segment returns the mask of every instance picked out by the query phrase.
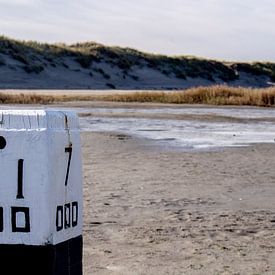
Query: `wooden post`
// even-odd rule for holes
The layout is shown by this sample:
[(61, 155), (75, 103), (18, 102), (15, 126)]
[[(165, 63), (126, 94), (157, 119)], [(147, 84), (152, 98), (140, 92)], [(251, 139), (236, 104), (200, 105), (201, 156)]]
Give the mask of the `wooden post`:
[(0, 255), (1, 267), (6, 274), (51, 275), (82, 275), (82, 179), (81, 156), (81, 145), (78, 118), (74, 113), (67, 112), (36, 110), (1, 110), (0, 115)]

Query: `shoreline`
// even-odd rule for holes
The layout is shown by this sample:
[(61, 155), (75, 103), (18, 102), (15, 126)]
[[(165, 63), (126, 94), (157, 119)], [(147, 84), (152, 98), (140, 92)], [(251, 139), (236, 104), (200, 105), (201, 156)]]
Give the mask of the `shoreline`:
[(77, 103), (52, 105), (2, 105), (2, 108), (18, 108), (31, 109), (36, 108), (73, 111), (79, 115), (81, 131), (104, 132), (118, 132), (123, 135), (134, 136), (144, 138), (151, 140), (158, 146), (169, 147), (183, 151), (213, 149), (217, 148), (247, 145), (262, 143), (268, 143), (273, 144), (274, 140), (275, 110), (271, 109), (252, 107), (243, 108), (243, 107), (226, 108), (213, 106), (176, 106), (176, 107), (169, 105), (164, 106), (157, 104), (131, 104), (109, 103), (109, 104), (93, 102), (92, 105), (81, 102)]

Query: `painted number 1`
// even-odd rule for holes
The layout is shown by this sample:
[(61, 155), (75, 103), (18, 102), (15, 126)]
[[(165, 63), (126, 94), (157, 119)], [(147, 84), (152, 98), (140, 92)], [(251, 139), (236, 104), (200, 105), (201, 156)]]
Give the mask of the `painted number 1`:
[(68, 180), (70, 168), (72, 153), (72, 145), (69, 145), (71, 146), (65, 148), (65, 153), (69, 153), (69, 155), (67, 167), (65, 182), (65, 186), (67, 186), (68, 182)]
[(23, 192), (23, 165), (24, 161), (23, 159), (19, 159), (18, 162), (18, 178), (17, 193), (17, 197), (15, 198), (20, 199), (24, 199)]

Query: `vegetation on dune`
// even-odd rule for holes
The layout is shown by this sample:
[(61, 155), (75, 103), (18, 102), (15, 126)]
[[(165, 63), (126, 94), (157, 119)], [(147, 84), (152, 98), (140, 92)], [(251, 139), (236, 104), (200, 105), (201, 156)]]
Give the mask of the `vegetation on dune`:
[[(69, 65), (65, 62), (69, 60), (78, 63), (83, 69), (94, 70), (101, 70), (98, 67), (99, 62), (105, 63), (112, 67), (117, 67), (121, 72), (124, 77), (135, 68), (141, 68), (146, 67), (158, 71), (167, 77), (175, 77), (180, 79), (193, 78), (202, 78), (214, 83), (218, 79), (227, 83), (238, 79), (241, 73), (246, 73), (253, 77), (260, 76), (267, 76), (271, 81), (275, 81), (275, 63), (258, 62), (252, 63), (239, 63), (225, 62), (203, 59), (187, 56), (170, 56), (151, 54), (128, 48), (114, 47), (108, 47), (98, 43), (91, 42), (71, 44), (72, 45), (62, 44), (54, 44), (40, 43), (33, 41), (22, 41), (14, 40), (0, 35), (0, 66), (6, 65), (5, 57), (9, 57), (17, 61), (23, 70), (28, 73), (40, 74), (48, 67), (56, 67), (61, 66), (66, 69), (70, 69)], [(106, 73), (101, 73), (104, 78), (109, 79)]]
[(187, 90), (174, 92), (141, 92), (121, 94), (97, 95), (79, 95), (75, 94), (65, 95), (54, 95), (52, 96), (40, 94), (23, 94), (25, 93), (16, 94), (0, 93), (0, 103), (5, 104), (48, 104), (60, 102), (77, 101), (106, 101), (121, 102), (160, 103), (183, 104), (200, 104), (223, 105), (243, 105), (269, 107), (275, 107), (275, 88), (258, 89), (236, 88), (225, 86), (213, 86), (209, 87), (204, 87), (192, 88)]
[(18, 94), (9, 94), (4, 92), (0, 92), (0, 104), (49, 104), (55, 102), (55, 100), (54, 96), (43, 95), (33, 94), (26, 94), (22, 93)]
[(256, 89), (244, 88), (237, 88), (225, 86), (213, 86), (209, 87), (200, 87), (188, 89), (183, 91), (171, 92), (142, 92), (102, 96), (101, 99), (106, 101), (129, 102), (149, 102), (160, 103), (183, 104), (200, 104), (223, 105), (241, 105), (258, 106), (271, 107), (275, 106), (275, 88)]

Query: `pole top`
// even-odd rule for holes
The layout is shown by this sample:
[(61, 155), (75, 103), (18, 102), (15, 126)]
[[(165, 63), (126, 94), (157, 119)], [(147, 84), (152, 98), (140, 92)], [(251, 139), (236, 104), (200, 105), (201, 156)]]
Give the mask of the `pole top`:
[(79, 130), (79, 123), (77, 115), (73, 112), (69, 111), (43, 110), (29, 110), (13, 109), (8, 110), (0, 110), (0, 129), (13, 130), (44, 130), (48, 129), (67, 130)]

